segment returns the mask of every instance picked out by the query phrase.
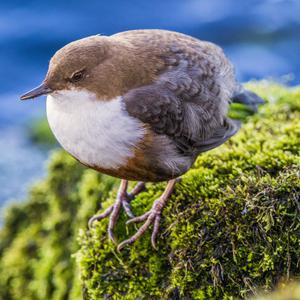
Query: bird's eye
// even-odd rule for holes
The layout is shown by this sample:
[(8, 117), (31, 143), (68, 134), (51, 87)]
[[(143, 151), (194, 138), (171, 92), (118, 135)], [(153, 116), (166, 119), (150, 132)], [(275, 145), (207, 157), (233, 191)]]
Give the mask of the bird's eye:
[(82, 71), (77, 71), (79, 72), (75, 72), (71, 77), (71, 81), (73, 82), (77, 82), (83, 79), (84, 72)]

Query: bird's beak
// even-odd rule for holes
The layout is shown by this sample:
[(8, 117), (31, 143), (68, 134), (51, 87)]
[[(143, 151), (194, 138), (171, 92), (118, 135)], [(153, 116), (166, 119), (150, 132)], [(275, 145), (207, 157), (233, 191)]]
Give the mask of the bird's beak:
[(46, 83), (44, 81), (41, 85), (31, 90), (20, 97), (21, 100), (26, 100), (34, 98), (39, 96), (48, 94), (52, 92), (52, 89), (48, 87)]

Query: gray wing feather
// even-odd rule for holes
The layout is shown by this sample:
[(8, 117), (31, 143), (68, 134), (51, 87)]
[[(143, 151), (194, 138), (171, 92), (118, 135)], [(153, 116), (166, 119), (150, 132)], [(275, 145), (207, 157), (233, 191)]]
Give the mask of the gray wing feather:
[[(164, 134), (170, 137), (174, 142), (179, 151), (187, 155), (191, 155), (209, 150), (223, 143), (238, 130), (239, 126), (226, 118), (227, 109), (230, 99), (230, 95), (224, 86), (224, 78), (221, 78), (222, 70), (217, 68), (213, 63), (208, 60), (194, 61), (184, 60), (180, 60), (176, 63), (172, 62), (174, 66), (169, 70), (161, 75), (155, 84), (144, 86), (131, 90), (123, 97), (128, 113), (134, 117), (149, 125), (157, 134)], [(231, 72), (228, 76), (229, 79), (233, 78)], [(228, 99), (223, 98), (228, 94)]]
[(218, 128), (213, 135), (213, 136), (204, 141), (203, 141), (198, 145), (196, 147), (196, 154), (210, 150), (217, 147), (225, 142), (236, 133), (240, 128), (241, 124), (239, 121), (233, 120), (226, 118), (224, 121), (224, 126)]

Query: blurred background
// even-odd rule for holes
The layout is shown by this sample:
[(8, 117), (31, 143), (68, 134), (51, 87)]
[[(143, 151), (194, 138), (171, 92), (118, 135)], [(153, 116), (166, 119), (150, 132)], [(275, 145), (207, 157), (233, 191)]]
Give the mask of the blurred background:
[(45, 121), (39, 121), (45, 117), (45, 99), (23, 102), (18, 99), (20, 94), (36, 86), (42, 81), (47, 69), (48, 61), (57, 49), (72, 41), (89, 35), (98, 34), (108, 35), (124, 30), (147, 28), (156, 28), (174, 30), (217, 43), (222, 47), (235, 66), (238, 79), (242, 81), (267, 78), (293, 85), (300, 84), (300, 14), (300, 0), (246, 0), (242, 1), (230, 0), (154, 0), (150, 1), (138, 0), (125, 1), (121, 0), (100, 1), (96, 0), (83, 1), (75, 0), (64, 1), (54, 0), (41, 1), (37, 0), (0, 0), (0, 161), (0, 207), (9, 201), (23, 198), (28, 186), (37, 179), (42, 177), (45, 171), (45, 162), (52, 148), (41, 141), (52, 141), (46, 130)]

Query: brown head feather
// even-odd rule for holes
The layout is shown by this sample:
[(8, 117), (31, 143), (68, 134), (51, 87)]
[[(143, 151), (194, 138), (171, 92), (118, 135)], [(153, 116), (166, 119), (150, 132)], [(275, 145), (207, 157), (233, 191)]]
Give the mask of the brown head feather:
[[(164, 65), (162, 60), (158, 57), (145, 53), (143, 55), (139, 49), (124, 39), (96, 35), (89, 37), (70, 43), (55, 53), (50, 62), (49, 69), (45, 80), (50, 88), (54, 90), (59, 90), (76, 88), (79, 89), (85, 88), (94, 93), (102, 100), (109, 99), (119, 96), (136, 87), (151, 83), (155, 78)], [(146, 60), (147, 66), (144, 65)]]

